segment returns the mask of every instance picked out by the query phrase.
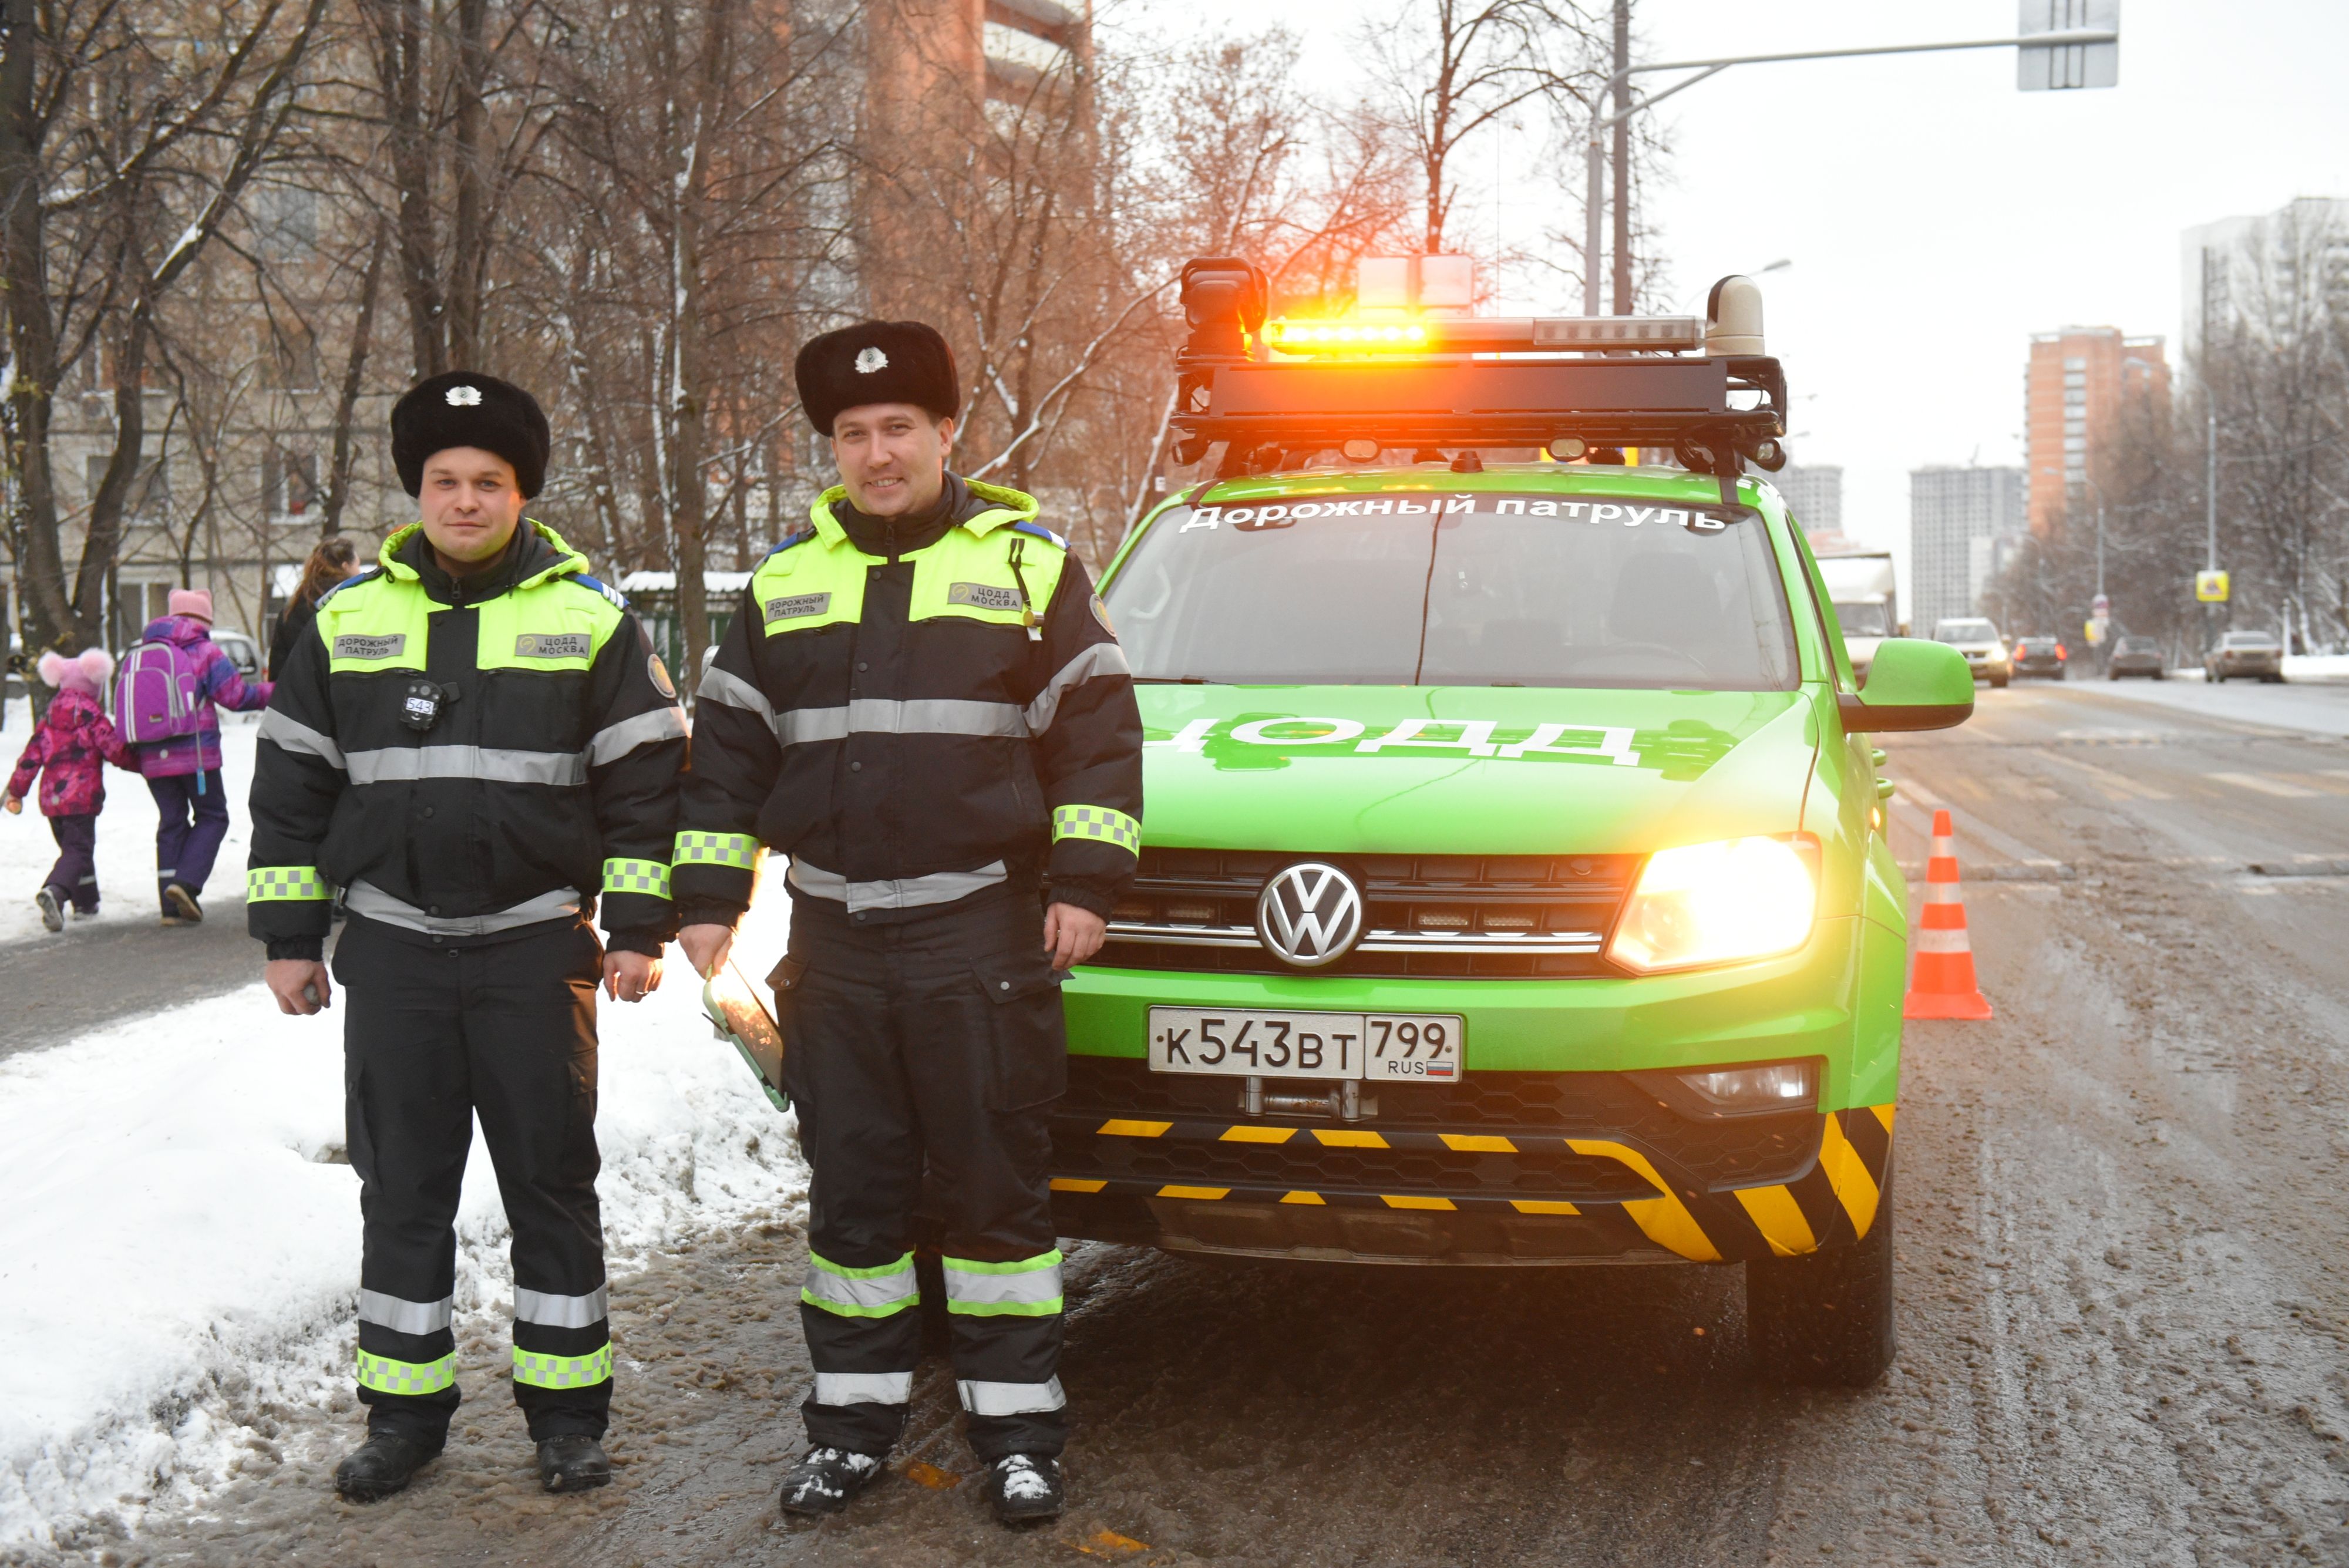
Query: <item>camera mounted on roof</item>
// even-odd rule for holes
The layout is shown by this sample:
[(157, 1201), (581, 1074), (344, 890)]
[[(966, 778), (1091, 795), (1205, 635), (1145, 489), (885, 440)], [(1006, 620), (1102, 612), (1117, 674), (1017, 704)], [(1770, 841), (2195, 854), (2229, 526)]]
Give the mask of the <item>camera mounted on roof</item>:
[(1366, 258), (1361, 301), (1353, 316), (1326, 319), (1268, 318), (1269, 285), (1263, 272), (1239, 258), (1198, 258), (1182, 271), (1180, 294), (1190, 332), (1176, 356), (1175, 461), (1195, 463), (1218, 441), (1226, 447), (1218, 478), (1295, 465), (1327, 449), (1366, 462), (1388, 449), (1538, 448), (1562, 459), (1603, 458), (1625, 446), (1669, 448), (1687, 469), (1733, 478), (1749, 462), (1772, 472), (1785, 466), (1786, 387), (1779, 362), (1764, 352), (1761, 292), (1752, 279), (1732, 275), (1713, 286), (1705, 317), (1481, 317), (1371, 296), (1371, 263), (1395, 258)]

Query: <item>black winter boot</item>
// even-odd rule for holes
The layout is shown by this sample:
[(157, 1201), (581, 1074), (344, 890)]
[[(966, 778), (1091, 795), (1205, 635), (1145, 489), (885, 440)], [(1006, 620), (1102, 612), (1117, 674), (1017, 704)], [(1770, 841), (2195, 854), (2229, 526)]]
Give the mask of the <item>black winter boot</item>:
[(784, 1511), (814, 1516), (836, 1514), (843, 1511), (851, 1499), (881, 1475), (884, 1462), (876, 1457), (830, 1447), (812, 1448), (787, 1472), (781, 1490), (780, 1505)]
[(999, 1520), (1008, 1525), (1057, 1517), (1063, 1508), (1064, 1497), (1061, 1463), (1057, 1458), (1014, 1454), (995, 1462), (988, 1474), (988, 1496)]
[(353, 1502), (373, 1502), (406, 1489), (419, 1469), (439, 1455), (440, 1449), (427, 1447), (392, 1431), (373, 1431), (360, 1447), (346, 1457), (336, 1470), (335, 1488), (343, 1498)]
[(538, 1466), (543, 1490), (552, 1492), (578, 1491), (604, 1486), (611, 1480), (611, 1466), (597, 1438), (580, 1435), (552, 1437), (536, 1444)]

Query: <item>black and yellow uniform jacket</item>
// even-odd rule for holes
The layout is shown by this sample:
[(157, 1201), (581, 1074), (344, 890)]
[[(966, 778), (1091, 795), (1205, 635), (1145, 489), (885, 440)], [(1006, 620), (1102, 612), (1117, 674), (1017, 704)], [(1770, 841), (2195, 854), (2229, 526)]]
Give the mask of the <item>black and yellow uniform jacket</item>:
[(1059, 536), (1039, 524), (1032, 496), (948, 475), (947, 494), (928, 517), (886, 523), (853, 513), (838, 486), (815, 502), (809, 526), (785, 539), (758, 567), (698, 692), (697, 742), (675, 858), (675, 887), (683, 923), (730, 923), (748, 904), (760, 845), (788, 853), (795, 894), (831, 901), (862, 922), (900, 921), (996, 889), (1070, 903), (1106, 916), (1136, 868), (1142, 815), (1142, 729), (1127, 663), (1083, 567)]
[(419, 524), (387, 538), (377, 567), (321, 597), (314, 631), (294, 651), (260, 726), (254, 791), (247, 922), (274, 958), (318, 957), (336, 887), (353, 913), (441, 943), (489, 940), (550, 920), (579, 918), (600, 898), (610, 946), (655, 955), (674, 929), (668, 867), (688, 730), (671, 680), (622, 597), (585, 574), (586, 560), (544, 524), (525, 521), (501, 563), (480, 576), (454, 579), (437, 566)]

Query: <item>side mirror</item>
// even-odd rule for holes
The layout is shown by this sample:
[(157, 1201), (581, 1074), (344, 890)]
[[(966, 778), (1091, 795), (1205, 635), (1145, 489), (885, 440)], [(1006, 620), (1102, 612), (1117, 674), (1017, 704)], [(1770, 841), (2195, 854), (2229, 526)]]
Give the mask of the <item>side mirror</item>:
[(1885, 639), (1878, 647), (1860, 693), (1839, 695), (1839, 708), (1846, 731), (1856, 732), (1914, 732), (1943, 729), (1961, 724), (1971, 715), (1974, 704), (1974, 678), (1963, 656), (1948, 645), (1923, 639)]

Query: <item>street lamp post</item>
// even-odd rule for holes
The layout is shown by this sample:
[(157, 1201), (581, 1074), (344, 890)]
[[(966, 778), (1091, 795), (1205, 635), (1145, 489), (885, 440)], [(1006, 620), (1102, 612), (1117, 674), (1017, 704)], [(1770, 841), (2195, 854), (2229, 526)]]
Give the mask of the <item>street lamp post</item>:
[[(2111, 86), (2116, 77), (2117, 26), (2053, 30), (2002, 38), (1779, 53), (1619, 67), (1595, 97), (1587, 141), (1586, 173), (1585, 315), (1599, 316), (1602, 224), (1605, 209), (1606, 134), (1636, 114), (1733, 66), (1742, 65), (2012, 47), (2026, 51), (2019, 87), (2024, 90)], [(1689, 70), (1697, 73), (1634, 102), (1630, 96), (1630, 78), (1658, 71)], [(1621, 106), (1603, 119), (1599, 111), (1611, 97)], [(1619, 188), (1615, 194), (1619, 203), (1626, 199)], [(1619, 223), (1619, 236), (1628, 231)]]

